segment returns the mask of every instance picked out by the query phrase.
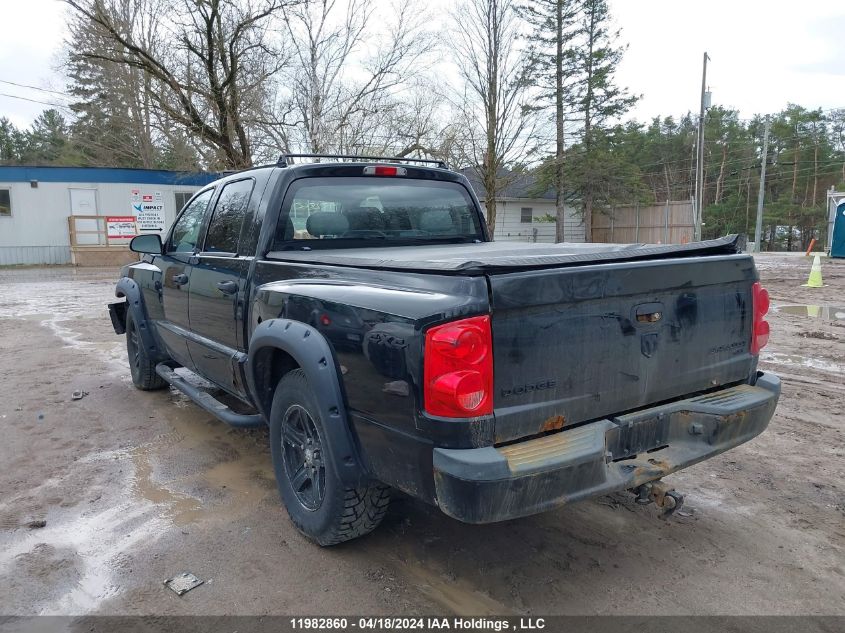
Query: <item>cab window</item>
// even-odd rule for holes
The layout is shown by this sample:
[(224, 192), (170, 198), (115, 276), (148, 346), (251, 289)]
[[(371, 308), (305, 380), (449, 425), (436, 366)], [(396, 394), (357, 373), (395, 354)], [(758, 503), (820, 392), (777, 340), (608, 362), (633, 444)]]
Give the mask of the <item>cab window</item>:
[(177, 220), (172, 230), (167, 249), (167, 253), (176, 253), (195, 252), (205, 212), (213, 194), (213, 188), (201, 193), (189, 203)]
[(229, 183), (224, 186), (216, 203), (207, 234), (203, 251), (232, 254), (237, 252), (239, 239), (242, 227), (247, 211), (254, 183), (254, 179), (247, 179)]

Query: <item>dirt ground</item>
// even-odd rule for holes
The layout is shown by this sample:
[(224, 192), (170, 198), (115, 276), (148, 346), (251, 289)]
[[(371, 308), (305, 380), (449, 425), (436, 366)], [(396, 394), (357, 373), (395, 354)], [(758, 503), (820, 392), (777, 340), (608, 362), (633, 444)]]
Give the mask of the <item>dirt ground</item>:
[[(534, 517), (488, 526), (466, 526), (421, 503), (403, 497), (394, 503), (382, 527), (369, 537), (330, 549), (316, 548), (296, 532), (279, 503), (272, 475), (266, 430), (231, 430), (173, 391), (142, 393), (130, 381), (123, 339), (113, 334), (104, 305), (111, 300), (116, 271), (45, 268), (0, 271), (0, 614), (541, 614), (845, 614), (845, 320), (833, 320), (845, 310), (845, 262), (824, 261), (825, 289), (802, 288), (811, 264), (802, 256), (759, 256), (759, 269), (773, 299), (772, 338), (760, 366), (783, 377), (783, 397), (768, 431), (750, 443), (666, 479), (688, 497), (682, 513), (669, 521), (660, 520), (654, 507), (638, 507), (626, 493), (585, 502)], [(181, 598), (164, 587), (162, 581), (186, 569), (206, 582)], [(841, 306), (825, 320), (779, 310), (784, 305)], [(76, 389), (88, 393), (81, 401), (70, 399)]]

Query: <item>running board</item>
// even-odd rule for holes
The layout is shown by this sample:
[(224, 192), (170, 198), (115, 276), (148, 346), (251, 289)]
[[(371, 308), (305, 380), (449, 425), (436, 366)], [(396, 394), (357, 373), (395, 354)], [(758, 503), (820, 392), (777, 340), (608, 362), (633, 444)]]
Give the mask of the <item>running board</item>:
[(171, 385), (183, 393), (199, 406), (224, 422), (234, 427), (245, 428), (262, 427), (265, 423), (263, 417), (259, 414), (248, 415), (237, 413), (208, 393), (192, 385), (176, 373), (172, 367), (165, 363), (159, 363), (156, 367), (156, 373)]

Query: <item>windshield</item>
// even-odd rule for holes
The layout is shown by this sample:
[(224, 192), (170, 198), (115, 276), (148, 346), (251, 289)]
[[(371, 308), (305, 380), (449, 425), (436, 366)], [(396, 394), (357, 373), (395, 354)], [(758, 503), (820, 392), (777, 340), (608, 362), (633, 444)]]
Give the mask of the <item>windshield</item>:
[(380, 243), (413, 242), (471, 242), (484, 240), (477, 210), (466, 189), (458, 183), (421, 180), (409, 180), (378, 177), (301, 178), (293, 183), (286, 197), (275, 237), (274, 250), (298, 250), (305, 247), (312, 248), (349, 247), (364, 243), (369, 246)]

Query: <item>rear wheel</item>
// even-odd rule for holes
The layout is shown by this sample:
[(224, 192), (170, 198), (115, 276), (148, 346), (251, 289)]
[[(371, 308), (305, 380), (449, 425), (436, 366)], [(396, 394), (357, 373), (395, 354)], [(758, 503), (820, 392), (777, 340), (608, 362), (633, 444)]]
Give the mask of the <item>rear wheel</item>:
[(305, 536), (323, 546), (332, 545), (365, 535), (375, 529), (384, 517), (390, 501), (390, 488), (375, 481), (359, 487), (347, 487), (340, 481), (327, 444), (327, 437), (315, 396), (309, 387), (304, 372), (298, 369), (287, 373), (279, 383), (273, 400), (270, 424), (271, 449), (275, 473), (281, 498), (293, 523)]
[(141, 338), (140, 330), (132, 316), (128, 310), (126, 318), (127, 351), (133, 384), (140, 390), (157, 390), (166, 386), (167, 382), (158, 375), (155, 370), (156, 363), (150, 358)]

